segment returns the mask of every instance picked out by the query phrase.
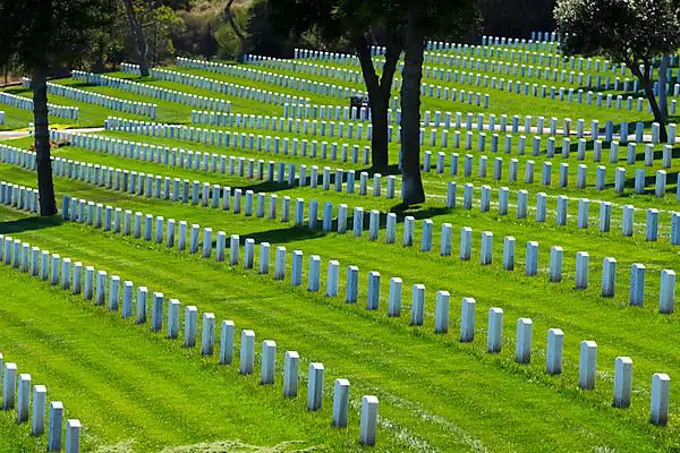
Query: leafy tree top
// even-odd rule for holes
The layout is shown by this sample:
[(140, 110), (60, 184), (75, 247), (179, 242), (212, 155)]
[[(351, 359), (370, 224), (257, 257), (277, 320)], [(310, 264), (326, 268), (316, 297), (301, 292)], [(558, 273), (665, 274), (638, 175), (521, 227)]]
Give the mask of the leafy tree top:
[(678, 18), (678, 11), (673, 2), (666, 0), (558, 0), (554, 13), (558, 30), (562, 37), (562, 50), (569, 55), (580, 54), (585, 56), (604, 55), (616, 61), (626, 62), (630, 67), (642, 62), (648, 62), (654, 57), (664, 53), (674, 52), (680, 45), (680, 22)]
[(371, 29), (382, 27), (402, 32), (406, 24), (408, 12), (412, 8), (422, 9), (425, 15), (423, 23), (426, 36), (433, 39), (456, 39), (479, 23), (479, 18), (475, 0), (289, 0), (271, 0), (273, 25), (283, 32), (295, 34), (301, 34), (309, 30), (316, 30), (326, 41), (333, 41), (347, 35), (364, 34)]
[(40, 67), (50, 68), (75, 64), (88, 54), (91, 47), (93, 32), (109, 23), (116, 10), (116, 0), (0, 0), (0, 66), (14, 60), (22, 66), (29, 68)]

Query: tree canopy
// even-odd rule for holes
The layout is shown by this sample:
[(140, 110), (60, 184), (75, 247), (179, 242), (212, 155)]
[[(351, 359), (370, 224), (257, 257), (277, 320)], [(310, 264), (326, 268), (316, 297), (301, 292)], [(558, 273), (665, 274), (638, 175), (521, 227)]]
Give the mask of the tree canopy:
[(32, 68), (39, 64), (47, 64), (50, 69), (73, 66), (92, 53), (93, 37), (99, 28), (109, 23), (115, 11), (116, 0), (0, 0), (0, 66), (14, 58), (25, 68)]
[(562, 50), (568, 54), (581, 54), (585, 56), (604, 55), (616, 61), (625, 62), (630, 66), (647, 61), (664, 53), (675, 51), (680, 44), (680, 23), (677, 10), (670, 0), (559, 0), (554, 12), (559, 32), (562, 36)]
[(115, 0), (0, 0), (0, 66), (14, 65), (32, 73), (36, 157), (41, 214), (46, 216), (57, 213), (52, 176), (50, 152), (46, 81), (49, 73), (60, 68), (70, 68), (91, 53), (97, 30), (112, 20), (115, 9)]
[(657, 101), (653, 88), (653, 59), (675, 51), (680, 45), (680, 21), (678, 17), (678, 9), (672, 0), (558, 0), (554, 13), (558, 30), (562, 36), (562, 49), (566, 55), (580, 54), (585, 56), (602, 55), (615, 61), (625, 63), (633, 75), (639, 79), (657, 121), (661, 127), (661, 139), (666, 140), (665, 116)]

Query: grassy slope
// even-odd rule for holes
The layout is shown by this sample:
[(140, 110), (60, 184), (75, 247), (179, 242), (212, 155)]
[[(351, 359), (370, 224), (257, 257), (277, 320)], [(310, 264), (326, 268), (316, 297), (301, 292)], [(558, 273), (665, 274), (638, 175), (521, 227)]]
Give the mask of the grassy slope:
[[(315, 232), (285, 223), (236, 216), (229, 213), (132, 197), (57, 178), (56, 192), (184, 221), (271, 243), (291, 250), (302, 249), (306, 258), (315, 253), (322, 257), (322, 289), (329, 258), (341, 261), (341, 291), (344, 296), (345, 266), (355, 263), (360, 269), (360, 304), (351, 305), (244, 270), (85, 227), (46, 219), (36, 221), (1, 206), (0, 231), (146, 286), (209, 312), (256, 331), (258, 359), (260, 341), (270, 337), (278, 342), (276, 388), (257, 386), (257, 377), (239, 377), (234, 366), (222, 369), (215, 358), (201, 359), (198, 350), (189, 350), (107, 312), (6, 268), (0, 268), (0, 288), (8, 295), (0, 310), (0, 350), (38, 383), (47, 384), (50, 397), (63, 400), (69, 414), (84, 420), (86, 448), (133, 441), (132, 451), (156, 451), (163, 446), (236, 439), (259, 446), (299, 440), (299, 447), (323, 445), (334, 452), (358, 449), (358, 402), (362, 394), (373, 393), (381, 399), (378, 449), (386, 451), (591, 451), (595, 449), (626, 451), (670, 451), (678, 448), (678, 404), (671, 399), (671, 426), (661, 429), (647, 423), (651, 373), (680, 374), (679, 357), (668, 348), (678, 335), (676, 317), (658, 315), (659, 270), (680, 268), (680, 257), (667, 240), (670, 214), (661, 213), (661, 242), (646, 244), (638, 231), (633, 239), (616, 234), (621, 213), (614, 208), (613, 232), (605, 235), (595, 232), (596, 203), (591, 204), (591, 229), (557, 227), (551, 210), (547, 224), (495, 215), (463, 210), (443, 211), (441, 198), (432, 198), (424, 208), (411, 212), (418, 218), (434, 218), (434, 250), (438, 250), (440, 224), (454, 224), (453, 257), (447, 258), (398, 245), (388, 245), (363, 238)], [(98, 163), (287, 195), (389, 211), (394, 201), (300, 188), (289, 188), (124, 160), (67, 147), (57, 152), (66, 157)], [(310, 415), (304, 408), (305, 383), (296, 402), (282, 400), (280, 376), (285, 349), (301, 352), (303, 372), (310, 361), (321, 361), (327, 366), (324, 411)], [(529, 186), (531, 206), (536, 192), (560, 193), (671, 209), (676, 205), (672, 194), (660, 200), (647, 196), (616, 195), (611, 191), (556, 189), (557, 169), (553, 169), (553, 188)], [(635, 365), (633, 406), (625, 411), (610, 408), (614, 358), (631, 355)], [(586, 393), (577, 389), (578, 343), (587, 338), (599, 343), (597, 389)], [(349, 430), (330, 429), (332, 379), (346, 376), (352, 383)], [(544, 374), (546, 330), (556, 326), (565, 330), (564, 375), (555, 378)], [(535, 323), (532, 365), (514, 364), (515, 322), (518, 317), (531, 317)], [(0, 431), (9, 434), (0, 451), (32, 451), (41, 447), (6, 413), (0, 413)], [(495, 305), (505, 310), (503, 353), (496, 355), (485, 354), (487, 310)], [(477, 298), (477, 330), (474, 344), (457, 342), (460, 298), (470, 296)], [(636, 261), (648, 266), (645, 307), (628, 307), (628, 267)], [(440, 289), (451, 291), (451, 333), (433, 335), (435, 292)], [(600, 262), (606, 255), (618, 258), (617, 293), (613, 300), (599, 297)], [(427, 286), (425, 327), (408, 326), (412, 284), (423, 283)], [(389, 277), (404, 278), (403, 317), (386, 316)], [(582, 249), (591, 253), (590, 289), (574, 291), (575, 254)], [(381, 271), (381, 309), (373, 313), (365, 310), (367, 272)], [(550, 245), (564, 246), (564, 283), (547, 282)], [(531, 239), (540, 242), (538, 278), (524, 276), (524, 244)], [(469, 263), (457, 260), (458, 230), (465, 225), (473, 228), (473, 258)], [(480, 231), (494, 232), (494, 264), (482, 267), (478, 264)], [(516, 271), (507, 273), (500, 265), (504, 235), (517, 238)], [(233, 111), (278, 115), (281, 108), (232, 98)], [(0, 179), (35, 186), (35, 174), (2, 164)], [(190, 108), (159, 102), (161, 121), (188, 121)], [(502, 111), (545, 114), (545, 103), (516, 102), (508, 95)], [(213, 147), (115, 133), (129, 139), (205, 151)], [(449, 176), (426, 175), (429, 194), (443, 196)], [(487, 178), (456, 178), (460, 187), (464, 183), (500, 185)], [(99, 87), (87, 89), (132, 99), (135, 95)], [(282, 160), (334, 166), (331, 162), (278, 156)], [(115, 113), (92, 108), (93, 123)], [(581, 117), (582, 112), (560, 112), (551, 103), (551, 115)], [(187, 90), (179, 84), (151, 82), (158, 85)], [(591, 185), (595, 166), (588, 155)], [(643, 214), (637, 214), (637, 229), (643, 228)], [(570, 203), (570, 214), (576, 214), (576, 201)], [(614, 165), (606, 164), (611, 182)], [(441, 107), (426, 100), (426, 109)], [(229, 149), (228, 154), (253, 155)], [(571, 155), (572, 173), (578, 162)], [(536, 158), (538, 176), (542, 158)], [(416, 226), (417, 244), (422, 226)], [(362, 168), (343, 163), (342, 168)]]
[[(662, 370), (672, 374), (678, 362), (662, 352), (666, 339), (678, 334), (671, 320), (656, 313), (653, 302), (642, 310), (625, 307), (625, 289), (612, 301), (601, 299), (597, 293), (597, 250), (606, 255), (609, 247), (596, 238), (575, 237), (567, 233), (527, 231), (519, 225), (501, 230), (515, 235), (518, 241), (517, 272), (503, 273), (496, 264), (487, 268), (471, 263), (362, 240), (357, 244), (351, 236), (320, 236), (276, 222), (247, 219), (202, 209), (132, 199), (89, 188), (83, 192), (87, 198), (188, 221), (226, 231), (286, 245), (288, 249), (301, 248), (306, 254), (319, 253), (324, 259), (337, 258), (343, 264), (357, 264), (362, 271), (362, 284), (367, 270), (379, 270), (383, 276), (383, 306), (386, 298), (388, 276), (397, 275), (405, 279), (404, 303), (407, 314), (410, 284), (424, 282), (428, 288), (426, 328), (409, 329), (406, 319), (390, 320), (383, 312), (375, 314), (296, 290), (288, 298), (280, 285), (265, 277), (242, 277), (259, 279), (243, 297), (247, 302), (239, 316), (249, 325), (271, 329), (269, 337), (280, 340), (285, 324), (277, 318), (285, 313), (297, 319), (296, 340), (284, 343), (312, 355), (360, 385), (367, 380), (386, 401), (380, 412), (389, 417), (392, 404), (418, 407), (455, 425), (493, 450), (516, 449), (522, 435), (523, 449), (534, 450), (548, 437), (554, 449), (576, 450), (602, 444), (625, 449), (617, 433), (625, 426), (626, 437), (642, 430), (633, 442), (638, 450), (663, 448), (658, 442), (672, 441), (674, 429), (656, 430), (646, 424), (648, 383), (651, 373)], [(176, 295), (186, 303), (196, 303), (203, 310), (216, 311), (218, 319), (233, 316), (213, 298), (225, 288), (242, 289), (231, 281), (232, 269), (225, 274), (218, 265), (214, 279), (205, 274), (211, 266), (161, 250), (152, 251), (135, 241), (107, 239), (94, 230), (67, 224), (57, 229), (35, 229), (18, 235), (38, 245), (88, 263), (99, 264), (111, 272)], [(564, 253), (567, 283), (548, 284), (545, 277), (529, 278), (522, 276), (522, 244), (529, 235), (543, 244), (558, 242), (572, 253)], [(632, 355), (636, 366), (636, 390), (633, 408), (626, 412), (607, 408), (611, 397), (611, 364), (617, 355)], [(598, 389), (594, 393), (575, 390), (579, 340), (595, 339), (600, 346)], [(535, 364), (528, 367), (512, 364), (514, 320), (522, 315), (535, 319)], [(559, 326), (565, 330), (565, 374), (557, 379), (545, 376), (541, 362), (547, 328)], [(455, 341), (459, 297), (472, 295), (478, 299), (478, 338), (472, 349)], [(505, 349), (499, 358), (482, 353), (487, 310), (491, 305), (505, 308)], [(452, 292), (452, 334), (440, 338), (431, 334), (434, 290), (446, 289)], [(669, 265), (670, 253), (653, 249), (642, 259), (635, 245), (617, 241), (615, 248), (620, 261), (619, 288), (625, 288), (625, 262), (641, 260), (652, 267)], [(593, 253), (592, 289), (578, 294), (572, 291), (573, 252), (584, 248)], [(477, 231), (491, 227), (492, 218), (457, 211), (450, 217), (441, 217), (458, 225), (470, 225)], [(448, 436), (413, 428), (430, 444), (448, 450), (456, 448)], [(590, 420), (579, 435), (566, 437), (553, 430), (555, 425), (582, 426), (583, 416)], [(412, 410), (401, 411), (389, 418), (411, 428)], [(416, 363), (426, 347), (432, 366), (423, 368)], [(504, 401), (491, 400), (493, 384), (504, 390)], [(467, 377), (477, 374), (481, 379), (449, 380), (460, 372)], [(2, 173), (2, 178), (24, 182), (17, 179), (20, 172)], [(641, 339), (638, 332), (654, 330), (657, 336)], [(547, 409), (555, 416), (546, 426), (543, 417)], [(78, 183), (68, 183), (69, 191), (77, 195)], [(547, 263), (547, 248), (542, 246), (541, 263)], [(505, 428), (499, 432), (491, 428), (503, 420)], [(561, 401), (545, 407), (558, 394)], [(338, 325), (329, 325), (338, 312)], [(359, 300), (365, 300), (364, 284)], [(650, 289), (658, 287), (649, 278)], [(347, 347), (335, 343), (351, 341)], [(549, 302), (544, 298), (547, 291), (551, 293)], [(265, 327), (264, 318), (274, 321)], [(477, 234), (473, 250), (478, 250)]]

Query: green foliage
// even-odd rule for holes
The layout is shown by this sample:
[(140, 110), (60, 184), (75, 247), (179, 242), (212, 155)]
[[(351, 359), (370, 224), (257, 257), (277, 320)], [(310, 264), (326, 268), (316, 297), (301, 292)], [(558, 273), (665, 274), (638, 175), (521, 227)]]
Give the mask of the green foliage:
[(215, 32), (214, 36), (217, 46), (217, 57), (220, 59), (230, 60), (235, 59), (238, 54), (241, 47), (241, 43), (239, 38), (234, 32), (231, 26), (223, 22)]
[(115, 13), (115, 0), (0, 0), (0, 63), (0, 67), (11, 61), (25, 68), (32, 68), (38, 65), (52, 68), (69, 67), (82, 61), (93, 52), (93, 38), (100, 29), (106, 27), (111, 21)]
[(166, 5), (156, 6), (152, 3), (146, 6), (147, 1), (142, 1), (138, 6), (138, 16), (144, 32), (148, 47), (148, 53), (150, 60), (150, 64), (163, 61), (175, 55), (175, 48), (172, 36), (181, 33), (184, 28), (184, 22), (173, 8)]
[[(270, 0), (272, 12), (272, 21), (279, 32), (297, 36), (313, 30), (327, 43), (333, 43), (356, 34), (369, 35), (373, 38), (384, 36), (386, 30), (403, 34), (409, 8), (413, 7), (422, 8), (425, 14), (425, 36), (431, 39), (459, 39), (480, 23), (480, 17), (474, 0), (461, 0), (444, 2), (437, 0)], [(384, 39), (378, 39), (377, 44), (384, 44)]]
[(247, 34), (247, 51), (262, 55), (273, 56), (281, 56), (292, 53), (289, 41), (285, 39), (285, 35), (282, 37), (271, 25), (269, 1), (265, 0), (255, 0), (248, 9), (247, 14), (247, 24), (245, 29)]
[(558, 0), (554, 13), (558, 30), (562, 36), (562, 49), (567, 55), (580, 54), (587, 56), (604, 55), (617, 61), (624, 61), (630, 66), (646, 61), (663, 53), (675, 51), (680, 44), (680, 25), (677, 8), (668, 0)]
[[(235, 59), (241, 51), (243, 44), (231, 25), (227, 22), (223, 22), (217, 29), (214, 34), (214, 38), (217, 44), (217, 54), (219, 59)], [(242, 8), (235, 8), (231, 11), (234, 14), (237, 27), (241, 30), (246, 30), (248, 22), (248, 12)]]
[(208, 57), (215, 55), (218, 49), (217, 43), (214, 36), (221, 23), (221, 16), (223, 12), (223, 6), (221, 3), (204, 0), (191, 6), (190, 9), (177, 11), (177, 14), (185, 24), (179, 33), (174, 33), (172, 37), (177, 53), (184, 56), (194, 56), (198, 55)]

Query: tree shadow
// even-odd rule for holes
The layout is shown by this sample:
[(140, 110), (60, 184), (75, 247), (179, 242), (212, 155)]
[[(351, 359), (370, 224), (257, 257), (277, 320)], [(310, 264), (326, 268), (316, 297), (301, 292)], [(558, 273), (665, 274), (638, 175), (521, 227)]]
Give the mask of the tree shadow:
[[(645, 187), (642, 194), (648, 195), (656, 193), (656, 175), (646, 175), (644, 183)], [(676, 171), (672, 172), (668, 172), (666, 175), (666, 191), (669, 192), (669, 185), (674, 184), (677, 180), (678, 176), (680, 172)], [(635, 188), (635, 178), (627, 178), (625, 182), (624, 187), (631, 188)], [(632, 196), (635, 192), (629, 192), (628, 193), (618, 194), (622, 197), (628, 196)]]
[[(289, 228), (275, 229), (251, 233), (240, 236), (239, 241), (240, 245), (244, 245), (246, 239), (253, 239), (257, 245), (262, 242), (269, 242), (277, 245), (301, 240), (305, 240), (319, 238), (324, 236), (324, 233), (320, 230), (313, 230), (306, 227), (307, 226), (302, 227), (290, 226)], [(226, 248), (230, 249), (230, 240), (226, 240)]]
[(10, 234), (28, 231), (38, 230), (55, 227), (62, 224), (62, 218), (58, 215), (47, 217), (31, 217), (0, 223), (0, 234)]

